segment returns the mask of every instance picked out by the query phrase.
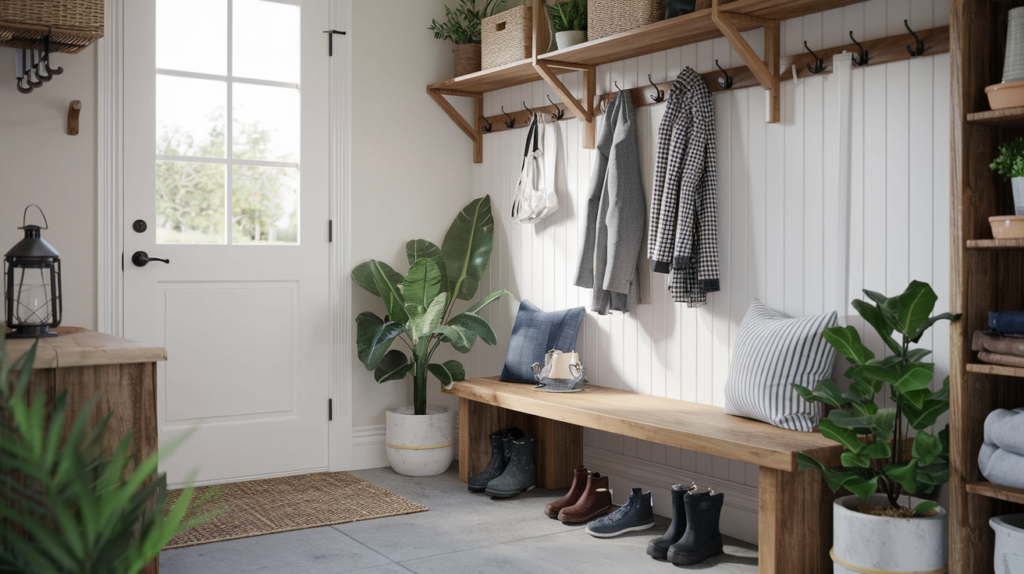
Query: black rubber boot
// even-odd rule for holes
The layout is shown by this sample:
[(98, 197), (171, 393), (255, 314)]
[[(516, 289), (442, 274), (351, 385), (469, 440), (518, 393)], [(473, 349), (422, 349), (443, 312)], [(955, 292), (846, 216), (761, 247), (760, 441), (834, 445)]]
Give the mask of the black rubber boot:
[(524, 434), (519, 438), (513, 439), (510, 458), (504, 472), (498, 477), (492, 480), (487, 484), (485, 492), (490, 496), (498, 498), (509, 498), (534, 488), (537, 483), (537, 471), (533, 456), (534, 446), (534, 439)]
[(670, 546), (667, 555), (668, 560), (678, 566), (684, 566), (698, 564), (713, 556), (723, 553), (723, 543), (719, 528), (720, 517), (724, 501), (724, 494), (713, 494), (707, 492), (697, 494), (685, 493), (684, 502), (687, 526), (685, 533), (678, 542)]
[(670, 546), (678, 542), (685, 533), (687, 522), (684, 501), (685, 495), (689, 492), (689, 488), (685, 488), (680, 484), (672, 486), (672, 520), (667, 530), (662, 537), (650, 540), (647, 550), (647, 554), (658, 560), (667, 560), (667, 554)]
[(501, 430), (495, 432), (490, 435), (490, 440), (492, 448), (492, 456), (487, 466), (482, 472), (475, 474), (468, 479), (468, 491), (475, 493), (481, 493), (485, 491), (488, 482), (501, 475), (504, 471), (507, 465), (508, 459), (508, 449), (506, 446), (506, 441), (511, 445), (511, 438), (508, 438), (509, 434), (507, 430)]

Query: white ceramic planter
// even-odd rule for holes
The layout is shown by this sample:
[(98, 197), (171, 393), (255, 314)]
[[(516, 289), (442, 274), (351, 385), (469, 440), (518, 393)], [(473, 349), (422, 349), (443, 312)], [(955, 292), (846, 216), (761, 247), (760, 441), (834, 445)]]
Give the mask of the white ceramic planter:
[(1012, 185), (1015, 210), (1015, 215), (1019, 216), (1024, 215), (1024, 177), (1016, 177), (1011, 179)]
[(555, 33), (557, 46), (559, 50), (583, 43), (587, 42), (587, 32), (580, 30), (574, 30), (570, 31), (566, 31)]
[(995, 574), (1012, 574), (1024, 572), (1024, 514), (1016, 514), (993, 517), (988, 522), (995, 532), (995, 543), (994, 568)]
[(428, 406), (426, 415), (414, 415), (414, 407), (408, 406), (387, 410), (386, 415), (386, 451), (390, 465), (397, 473), (408, 476), (433, 476), (445, 472), (453, 462), (457, 441), (455, 434), (455, 424), (457, 413), (454, 409), (442, 406)]
[[(869, 515), (858, 512), (855, 507), (862, 501), (853, 495), (834, 501), (834, 536), (833, 557), (835, 574), (859, 574), (867, 571), (902, 572), (943, 572), (947, 564), (947, 513), (939, 506), (935, 515), (921, 518), (895, 518)], [(885, 495), (874, 495), (869, 502), (874, 505), (888, 504)], [(904, 506), (912, 507), (921, 501), (912, 498), (901, 500)], [(845, 567), (843, 563), (852, 565), (860, 570)]]

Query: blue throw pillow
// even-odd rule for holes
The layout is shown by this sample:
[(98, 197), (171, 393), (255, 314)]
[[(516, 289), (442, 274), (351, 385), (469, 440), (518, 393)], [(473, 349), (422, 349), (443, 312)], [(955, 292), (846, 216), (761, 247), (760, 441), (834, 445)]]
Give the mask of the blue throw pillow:
[(556, 349), (565, 352), (575, 351), (576, 341), (585, 311), (584, 307), (553, 312), (544, 312), (527, 300), (522, 300), (511, 335), (505, 363), (500, 379), (507, 382), (536, 383), (532, 369), (533, 363), (543, 363), (547, 351)]

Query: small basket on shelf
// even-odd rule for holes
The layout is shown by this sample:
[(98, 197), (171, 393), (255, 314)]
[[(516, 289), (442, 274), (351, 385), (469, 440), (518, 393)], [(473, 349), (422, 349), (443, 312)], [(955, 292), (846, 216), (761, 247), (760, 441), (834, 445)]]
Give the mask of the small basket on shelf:
[(631, 30), (661, 21), (665, 19), (665, 0), (588, 0), (588, 39), (591, 41)]
[(524, 60), (532, 57), (533, 49), (533, 21), (532, 6), (518, 6), (482, 20), (481, 25), (482, 60), (482, 69), (485, 70)]
[(42, 49), (49, 36), (49, 51), (73, 54), (79, 52), (104, 35), (104, 0), (2, 0), (0, 4), (0, 46), (30, 49)]

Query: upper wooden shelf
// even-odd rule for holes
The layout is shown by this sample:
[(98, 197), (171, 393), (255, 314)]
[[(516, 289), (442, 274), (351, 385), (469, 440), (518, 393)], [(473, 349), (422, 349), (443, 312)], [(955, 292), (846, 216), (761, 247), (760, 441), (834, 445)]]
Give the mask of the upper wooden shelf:
[(1020, 249), (1024, 248), (1024, 239), (982, 239), (980, 240), (969, 240), (965, 243), (968, 249)]
[(985, 125), (1004, 127), (1024, 127), (1024, 107), (1011, 108), (972, 113), (967, 115), (967, 123)]
[(967, 492), (974, 494), (1019, 504), (1024, 504), (1024, 490), (1017, 489), (1010, 487), (995, 485), (989, 482), (976, 482), (965, 485)]
[[(622, 33), (538, 56), (541, 61), (588, 65), (600, 65), (721, 37), (722, 33), (712, 20), (712, 10), (701, 11), (670, 19)], [(442, 90), (472, 94), (488, 92), (543, 79), (533, 67), (530, 59), (432, 84), (427, 89)], [(858, 3), (864, 0), (737, 0), (721, 6), (722, 11), (751, 17), (775, 20), (784, 20)], [(741, 32), (761, 27), (763, 23), (740, 20), (732, 21)], [(572, 70), (558, 70), (559, 73), (567, 73)]]
[(981, 363), (969, 363), (965, 366), (967, 371), (976, 373), (996, 375), (1016, 377), (1020, 377), (1024, 378), (1024, 368), (1000, 365)]

